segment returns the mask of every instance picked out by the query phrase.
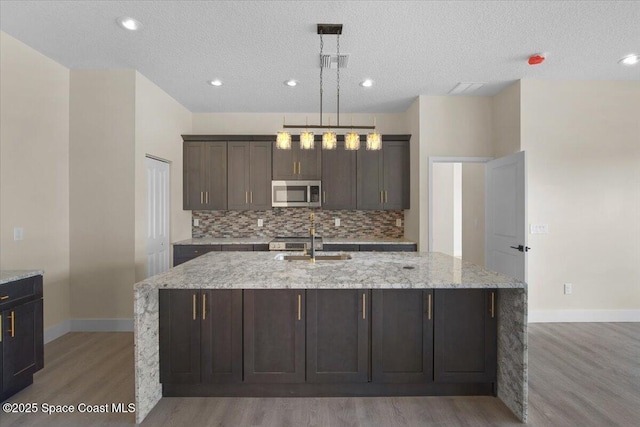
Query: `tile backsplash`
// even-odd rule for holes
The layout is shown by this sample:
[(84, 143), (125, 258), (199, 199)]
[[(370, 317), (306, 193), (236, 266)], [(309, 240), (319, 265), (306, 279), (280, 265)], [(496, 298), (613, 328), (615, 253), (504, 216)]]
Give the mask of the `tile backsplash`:
[[(323, 237), (344, 238), (402, 238), (404, 234), (404, 211), (327, 210), (302, 208), (275, 208), (264, 211), (192, 211), (192, 218), (200, 221), (198, 226), (192, 226), (192, 237), (246, 237), (263, 236), (267, 237), (282, 236), (307, 236), (309, 229), (309, 215), (312, 211), (315, 215), (316, 234)], [(335, 218), (340, 218), (340, 227), (335, 227)], [(263, 220), (263, 227), (258, 227), (258, 219)], [(402, 226), (396, 226), (397, 219), (401, 220)]]

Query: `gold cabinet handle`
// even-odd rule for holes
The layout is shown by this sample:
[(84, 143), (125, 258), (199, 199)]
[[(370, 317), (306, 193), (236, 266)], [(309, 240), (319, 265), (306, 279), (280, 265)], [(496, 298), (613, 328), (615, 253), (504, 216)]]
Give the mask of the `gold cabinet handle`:
[(326, 191), (323, 191), (323, 203), (326, 203)]
[(193, 294), (193, 303), (192, 310), (193, 320), (196, 320), (196, 310), (197, 298), (196, 294)]
[(10, 336), (13, 338), (15, 335), (15, 312), (13, 311), (12, 310), (10, 316), (9, 314), (10, 322)]
[(428, 295), (427, 312), (427, 316), (429, 320), (431, 320), (432, 314), (432, 297), (430, 292)]
[(495, 293), (493, 292), (491, 292), (491, 309), (490, 307), (491, 318), (494, 318), (495, 316)]
[(300, 176), (301, 172), (301, 162), (298, 162), (298, 173)]
[(366, 319), (366, 293), (363, 293), (362, 298), (362, 318), (365, 319)]
[(245, 191), (245, 204), (248, 204), (248, 191)]
[(3, 301), (9, 299), (9, 295), (3, 295), (5, 296), (0, 296), (0, 301)]
[(382, 205), (383, 201), (383, 193), (384, 192), (380, 191), (380, 202)]
[(204, 292), (202, 295), (202, 320), (206, 320), (206, 295)]
[(297, 319), (300, 320), (301, 320), (301, 294), (298, 294), (298, 314)]
[(384, 202), (387, 203), (388, 201), (387, 192), (385, 189), (384, 194)]
[(204, 204), (203, 197), (204, 199), (204, 192), (201, 191), (200, 194), (201, 192), (201, 199), (200, 197), (201, 203), (202, 204)]
[(254, 192), (250, 191), (250, 204), (253, 204), (253, 193)]
[(209, 193), (207, 190), (205, 193), (205, 203), (208, 204), (209, 202)]

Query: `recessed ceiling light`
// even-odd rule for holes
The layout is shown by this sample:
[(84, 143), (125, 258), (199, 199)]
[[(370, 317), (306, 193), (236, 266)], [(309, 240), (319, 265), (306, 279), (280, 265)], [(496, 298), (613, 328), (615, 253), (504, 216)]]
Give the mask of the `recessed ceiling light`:
[(222, 84), (221, 80), (217, 79), (213, 80), (208, 81), (208, 82), (210, 85), (218, 87), (222, 85)]
[(294, 87), (297, 86), (298, 82), (295, 80), (292, 79), (285, 81), (284, 84), (290, 87)]
[(138, 30), (141, 26), (140, 22), (130, 17), (122, 17), (117, 19), (117, 23), (122, 27), (125, 29), (132, 31)]
[(365, 87), (372, 87), (373, 83), (374, 82), (370, 79), (366, 79), (360, 83), (360, 86)]
[(630, 54), (620, 59), (618, 62), (624, 65), (630, 66), (631, 65), (635, 65), (639, 63), (640, 63), (640, 55), (636, 54)]

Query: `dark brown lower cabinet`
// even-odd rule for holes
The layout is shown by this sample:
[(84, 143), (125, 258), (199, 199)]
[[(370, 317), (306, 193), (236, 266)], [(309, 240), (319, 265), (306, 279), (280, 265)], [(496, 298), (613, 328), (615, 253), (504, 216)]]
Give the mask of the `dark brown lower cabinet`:
[(433, 332), (434, 328), (433, 313), (433, 290), (391, 289), (382, 290), (373, 290), (372, 325), (372, 378), (374, 383), (427, 383), (433, 381)]
[(162, 383), (171, 384), (222, 383), (234, 383), (242, 381), (242, 290), (202, 290), (162, 289), (159, 293), (160, 315), (159, 321), (160, 345), (160, 379)]
[(279, 289), (244, 290), (244, 378), (246, 383), (301, 383), (305, 381), (305, 324), (306, 320), (305, 305), (305, 290)]
[(446, 383), (484, 383), (496, 381), (497, 358), (497, 337), (496, 294), (495, 290), (457, 289), (446, 290), (438, 289), (435, 293), (435, 321), (437, 326), (435, 330), (434, 355), (434, 361), (435, 381)]
[(307, 382), (314, 383), (365, 383), (369, 381), (369, 336), (371, 291), (359, 289), (326, 289), (324, 290), (307, 290)]

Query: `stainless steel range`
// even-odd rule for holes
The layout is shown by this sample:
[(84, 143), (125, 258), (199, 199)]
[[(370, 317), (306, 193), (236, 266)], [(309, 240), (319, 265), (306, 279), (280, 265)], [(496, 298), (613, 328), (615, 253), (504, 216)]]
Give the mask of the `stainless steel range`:
[[(304, 237), (293, 236), (291, 237), (276, 237), (269, 242), (269, 251), (297, 251), (310, 250), (311, 240), (310, 236)], [(323, 250), (322, 238), (315, 236), (315, 251)]]

